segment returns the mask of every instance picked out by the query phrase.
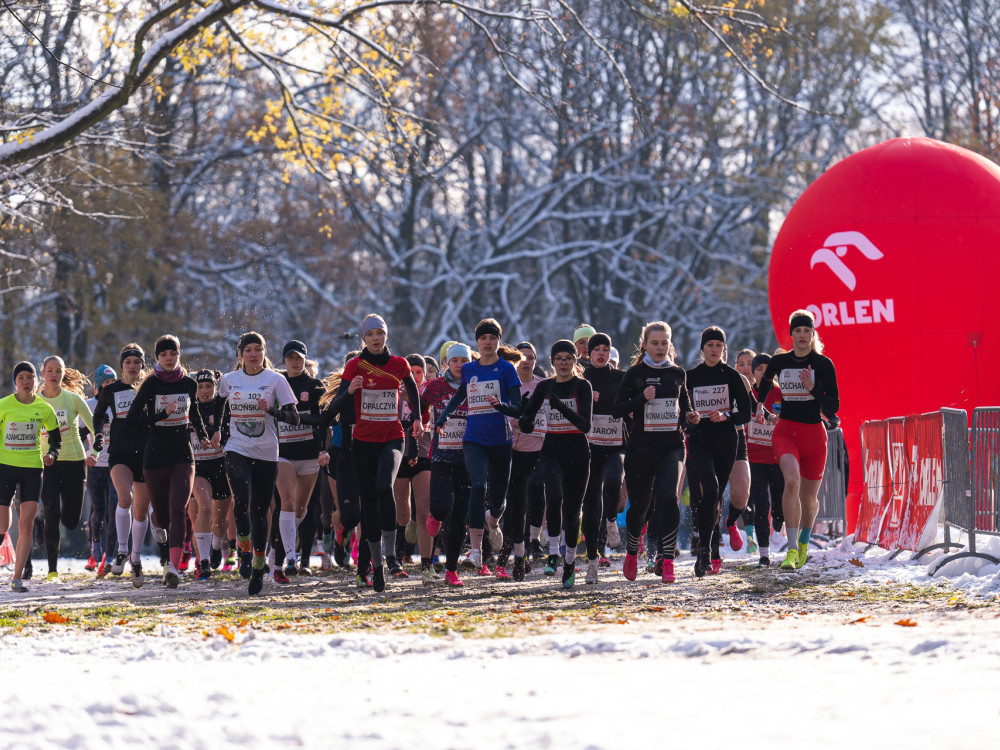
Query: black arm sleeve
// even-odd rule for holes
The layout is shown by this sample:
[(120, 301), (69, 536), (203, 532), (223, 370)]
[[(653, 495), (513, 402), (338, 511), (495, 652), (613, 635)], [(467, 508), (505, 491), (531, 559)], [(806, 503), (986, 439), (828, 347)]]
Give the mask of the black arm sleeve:
[(154, 412), (153, 407), (155, 400), (152, 390), (152, 380), (154, 376), (150, 376), (141, 385), (133, 401), (126, 418), (128, 424), (132, 426), (151, 425), (167, 417), (165, 410)]
[(553, 381), (549, 379), (538, 384), (523, 409), (518, 425), (522, 433), (528, 434), (532, 434), (534, 430), (534, 419), (551, 390), (551, 384)]
[(829, 359), (823, 358), (815, 369), (816, 379), (811, 395), (819, 401), (822, 412), (828, 417), (838, 412), (840, 407), (839, 392), (835, 367)]
[(501, 401), (493, 408), (508, 417), (518, 419), (522, 414), (522, 405), (520, 389), (520, 384), (511, 387), (508, 391), (509, 404)]
[[(438, 417), (435, 425), (440, 426), (444, 424), (449, 416), (464, 402), (467, 396), (467, 391), (466, 386), (463, 382), (449, 401), (444, 410)], [(520, 395), (518, 392), (518, 399)]]
[(730, 388), (736, 408), (735, 413), (731, 411), (730, 418), (731, 423), (735, 426), (739, 426), (748, 423), (752, 417), (756, 406), (751, 400), (742, 377), (738, 372), (734, 370), (734, 377)]
[(631, 414), (636, 410), (642, 407), (646, 400), (643, 389), (636, 394), (631, 394), (631, 378), (625, 377), (622, 382), (615, 397), (612, 407), (612, 416), (619, 419), (624, 418)]
[(47, 432), (48, 443), (49, 447), (49, 452), (57, 459), (61, 448), (62, 442), (61, 432), (58, 428)]
[(588, 381), (582, 380), (577, 386), (577, 399), (579, 412), (573, 411), (560, 399), (556, 399), (551, 403), (578, 429), (585, 434), (590, 433), (593, 409), (593, 391), (592, 386)]
[(419, 415), (421, 412), (419, 391), (412, 374), (406, 377), (403, 381), (403, 385), (405, 390), (405, 397), (409, 406), (411, 415)]

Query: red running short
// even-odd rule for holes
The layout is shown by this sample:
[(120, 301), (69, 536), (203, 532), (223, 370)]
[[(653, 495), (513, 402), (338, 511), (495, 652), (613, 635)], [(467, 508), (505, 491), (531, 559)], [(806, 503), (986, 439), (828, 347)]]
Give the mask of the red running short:
[(811, 480), (821, 480), (824, 474), (827, 455), (827, 433), (822, 424), (806, 424), (780, 418), (774, 428), (772, 443), (774, 454), (779, 460), (784, 455), (793, 455), (799, 463), (801, 478)]

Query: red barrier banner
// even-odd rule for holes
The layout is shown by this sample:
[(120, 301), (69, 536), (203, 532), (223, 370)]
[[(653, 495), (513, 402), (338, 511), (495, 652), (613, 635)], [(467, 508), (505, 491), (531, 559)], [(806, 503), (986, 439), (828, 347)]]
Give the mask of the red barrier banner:
[(943, 419), (940, 411), (905, 417), (905, 441), (906, 453), (910, 458), (909, 474), (910, 478), (905, 506), (905, 513), (898, 537), (898, 548), (915, 551), (933, 543), (936, 533), (939, 514), (943, 499)]
[(888, 448), (889, 468), (892, 484), (892, 491), (878, 544), (882, 547), (890, 550), (898, 548), (905, 512), (910, 480), (910, 460), (906, 449), (905, 432), (905, 420), (901, 416), (888, 419)]
[(871, 544), (878, 543), (884, 516), (891, 496), (892, 482), (889, 465), (888, 444), (888, 422), (881, 420), (865, 421), (861, 428), (861, 438), (864, 482), (865, 486), (861, 498), (855, 532), (855, 541)]

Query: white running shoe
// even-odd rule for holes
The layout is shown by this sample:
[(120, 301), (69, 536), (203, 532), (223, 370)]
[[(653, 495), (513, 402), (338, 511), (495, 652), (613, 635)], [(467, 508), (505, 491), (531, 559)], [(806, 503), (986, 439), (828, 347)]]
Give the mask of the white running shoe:
[(490, 544), (494, 553), (495, 554), (499, 553), (503, 546), (504, 537), (502, 531), (499, 526), (499, 519), (493, 519), (497, 521), (497, 526), (493, 527), (487, 521), (487, 531)]
[(596, 558), (592, 560), (588, 560), (588, 562), (585, 579), (585, 584), (596, 584), (598, 581), (598, 574), (600, 558)]
[(472, 549), (469, 554), (469, 560), (473, 568), (477, 571), (481, 569), (482, 565), (482, 551), (479, 549)]
[(167, 530), (159, 527), (151, 523), (150, 526), (154, 540), (158, 544), (165, 544), (168, 540), (168, 534)]
[(607, 521), (607, 545), (613, 549), (619, 548), (621, 544), (621, 539), (618, 526), (616, 521)]

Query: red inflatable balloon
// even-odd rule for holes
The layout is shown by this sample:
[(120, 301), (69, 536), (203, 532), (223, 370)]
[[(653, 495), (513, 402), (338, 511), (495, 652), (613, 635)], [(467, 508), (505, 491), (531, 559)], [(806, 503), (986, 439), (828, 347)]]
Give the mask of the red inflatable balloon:
[(769, 271), (769, 298), (772, 322), (779, 341), (789, 348), (788, 316), (795, 308), (807, 308), (816, 315), (818, 331), (838, 371), (843, 427), (849, 450), (851, 470), (848, 505), (848, 529), (853, 529), (862, 485), (859, 429), (861, 421), (930, 411), (945, 406), (968, 409), (1000, 402), (1000, 317), (989, 300), (1000, 301), (1000, 166), (966, 149), (926, 138), (899, 138), (868, 148), (837, 163), (809, 186), (790, 211), (775, 241)]

